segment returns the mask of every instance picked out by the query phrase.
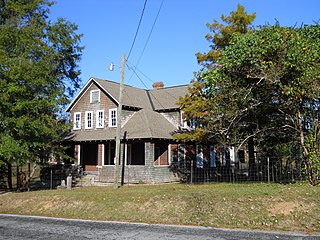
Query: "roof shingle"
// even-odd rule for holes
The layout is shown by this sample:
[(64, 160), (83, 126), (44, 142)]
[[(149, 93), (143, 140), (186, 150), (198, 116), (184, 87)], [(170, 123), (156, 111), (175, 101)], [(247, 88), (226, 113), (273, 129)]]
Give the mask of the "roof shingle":
[[(158, 112), (167, 110), (170, 111), (178, 109), (177, 100), (178, 102), (180, 96), (184, 96), (188, 91), (188, 85), (186, 85), (148, 90), (136, 88), (128, 85), (124, 85), (122, 104), (123, 106), (132, 107), (138, 109), (121, 128), (121, 137), (126, 130), (127, 134), (127, 139), (172, 139), (171, 133), (177, 130), (176, 126)], [(116, 132), (116, 128), (109, 128), (101, 130), (91, 130), (73, 131), (72, 134), (67, 137), (66, 140), (78, 142), (87, 141), (106, 141), (115, 139)], [(112, 81), (99, 79), (100, 78), (91, 78), (82, 90), (72, 102), (67, 109), (68, 112), (81, 96), (81, 95), (91, 84), (91, 82), (97, 84), (103, 91), (117, 102), (119, 101), (119, 90), (120, 84)]]

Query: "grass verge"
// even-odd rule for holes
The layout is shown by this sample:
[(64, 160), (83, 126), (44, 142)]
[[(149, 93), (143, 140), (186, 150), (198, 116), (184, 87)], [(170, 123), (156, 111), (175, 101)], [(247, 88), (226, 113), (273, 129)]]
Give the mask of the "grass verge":
[(277, 184), (250, 183), (242, 184), (215, 183), (202, 185), (183, 185), (179, 184), (126, 186), (115, 190), (111, 187), (91, 187), (75, 188), (71, 190), (52, 190), (6, 194), (0, 195), (0, 213), (86, 219), (154, 223), (205, 226), (231, 228), (254, 229), (284, 231), (320, 232), (320, 187), (313, 187), (303, 183), (285, 185)]

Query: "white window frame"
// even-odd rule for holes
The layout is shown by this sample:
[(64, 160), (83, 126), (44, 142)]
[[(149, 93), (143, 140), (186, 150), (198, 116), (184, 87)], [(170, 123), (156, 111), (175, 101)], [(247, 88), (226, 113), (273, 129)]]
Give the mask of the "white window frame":
[(171, 165), (171, 159), (172, 161), (171, 156), (172, 158), (171, 149), (171, 144), (168, 144), (168, 164)]
[[(111, 108), (113, 109), (109, 109), (109, 127), (117, 127), (117, 108)], [(113, 116), (113, 112), (115, 112), (115, 113)], [(113, 121), (114, 119), (115, 123), (113, 123)]]
[(180, 126), (183, 128), (187, 128), (187, 123), (184, 118), (184, 113), (182, 110), (180, 113), (180, 121), (181, 119)]
[(196, 122), (195, 119), (192, 119), (187, 121), (184, 117), (184, 113), (182, 110), (181, 115), (181, 127), (185, 129), (194, 130), (195, 130), (196, 126)]
[[(91, 90), (90, 93), (90, 103), (93, 103), (100, 102), (100, 90)], [(95, 101), (93, 101), (93, 93), (96, 93), (94, 92), (98, 92), (98, 99)]]
[[(75, 112), (74, 115), (73, 124), (74, 122), (73, 127), (74, 128), (72, 129), (77, 130), (81, 129), (81, 112)], [(79, 116), (79, 120), (77, 122), (77, 116)]]
[[(86, 111), (85, 114), (85, 129), (92, 129), (93, 127), (93, 111)], [(90, 113), (91, 117), (91, 124), (89, 127), (89, 119), (88, 117)]]
[[(97, 110), (96, 115), (96, 128), (104, 128), (104, 110)], [(100, 117), (100, 113), (102, 114), (101, 119)], [(101, 126), (100, 124), (101, 122)]]
[(132, 159), (132, 145), (130, 144), (125, 144), (125, 165), (131, 165)]

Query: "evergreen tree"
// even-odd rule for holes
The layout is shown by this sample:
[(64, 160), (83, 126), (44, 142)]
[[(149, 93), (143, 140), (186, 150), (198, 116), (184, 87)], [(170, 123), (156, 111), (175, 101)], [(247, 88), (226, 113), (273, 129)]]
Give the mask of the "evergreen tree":
[(217, 58), (221, 55), (221, 51), (223, 51), (229, 44), (234, 34), (237, 33), (245, 34), (253, 30), (252, 24), (256, 16), (256, 13), (248, 14), (245, 10), (244, 6), (238, 4), (236, 11), (231, 11), (230, 16), (221, 15), (222, 23), (217, 20), (213, 20), (213, 24), (207, 23), (207, 27), (209, 28), (209, 33), (205, 37), (210, 43), (210, 51), (207, 53), (196, 53), (198, 63), (208, 68), (212, 67), (212, 65), (216, 62)]
[(46, 159), (54, 152), (59, 153), (61, 149), (60, 142), (62, 135), (70, 128), (63, 113), (63, 109), (73, 95), (79, 88), (80, 81), (78, 64), (83, 49), (80, 45), (81, 34), (76, 33), (77, 26), (62, 18), (54, 22), (48, 21), (49, 8), (53, 3), (46, 0), (0, 0), (0, 129), (0, 164), (24, 163), (28, 160), (34, 161), (40, 159)]

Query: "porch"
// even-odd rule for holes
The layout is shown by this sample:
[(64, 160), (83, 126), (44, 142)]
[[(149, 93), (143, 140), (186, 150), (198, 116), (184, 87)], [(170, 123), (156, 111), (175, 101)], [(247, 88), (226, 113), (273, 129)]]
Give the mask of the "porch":
[[(174, 182), (179, 180), (175, 174), (171, 172), (169, 167), (172, 160), (172, 147), (169, 142), (153, 141), (129, 141), (125, 143), (121, 143), (120, 152), (120, 173), (124, 183), (153, 183)], [(115, 151), (115, 141), (108, 141), (106, 142), (86, 142), (75, 145), (75, 158), (84, 171), (95, 177), (95, 181), (110, 183), (114, 181)]]

